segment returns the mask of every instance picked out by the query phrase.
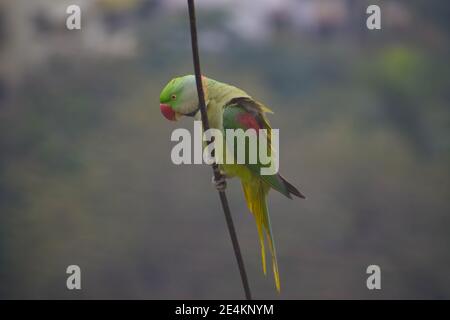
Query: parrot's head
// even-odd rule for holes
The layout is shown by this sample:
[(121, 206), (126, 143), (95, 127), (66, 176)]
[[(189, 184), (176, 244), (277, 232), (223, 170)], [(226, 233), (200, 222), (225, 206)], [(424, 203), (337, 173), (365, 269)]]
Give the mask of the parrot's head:
[(165, 86), (160, 95), (160, 109), (165, 118), (172, 121), (176, 121), (183, 116), (194, 116), (199, 111), (199, 107), (195, 77), (192, 75), (185, 75), (187, 76), (178, 77), (173, 79)]

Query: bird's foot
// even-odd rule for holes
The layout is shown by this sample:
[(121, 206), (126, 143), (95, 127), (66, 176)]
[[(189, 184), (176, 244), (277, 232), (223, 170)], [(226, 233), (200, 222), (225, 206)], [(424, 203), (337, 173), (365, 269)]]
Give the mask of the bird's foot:
[(214, 175), (213, 175), (212, 179), (212, 183), (218, 191), (223, 192), (221, 191), (225, 191), (226, 187), (227, 187), (226, 176), (222, 174), (221, 174), (220, 178), (217, 181), (216, 179)]

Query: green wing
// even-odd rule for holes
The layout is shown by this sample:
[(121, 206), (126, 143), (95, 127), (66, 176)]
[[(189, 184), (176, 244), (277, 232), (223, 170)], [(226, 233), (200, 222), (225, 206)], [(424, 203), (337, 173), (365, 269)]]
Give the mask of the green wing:
[[(268, 156), (272, 156), (273, 152), (271, 145), (271, 128), (269, 123), (264, 114), (266, 112), (272, 112), (268, 108), (248, 97), (233, 98), (225, 105), (223, 115), (223, 124), (224, 132), (228, 129), (239, 129), (246, 130), (251, 128), (256, 130), (263, 129), (267, 129), (267, 136), (262, 138), (267, 138), (267, 144)], [(259, 151), (256, 164), (249, 164), (249, 148), (248, 141), (246, 138), (245, 153), (246, 158), (245, 166), (257, 177), (264, 181), (274, 189), (278, 191), (287, 197), (292, 199), (291, 194), (303, 198), (304, 197), (298, 190), (279, 174), (269, 175), (261, 175), (261, 168), (266, 167), (270, 167), (270, 163), (264, 165), (259, 160)], [(236, 164), (237, 156), (237, 144), (235, 139), (234, 145), (235, 147), (234, 154)], [(259, 134), (258, 136), (258, 147), (259, 145)]]

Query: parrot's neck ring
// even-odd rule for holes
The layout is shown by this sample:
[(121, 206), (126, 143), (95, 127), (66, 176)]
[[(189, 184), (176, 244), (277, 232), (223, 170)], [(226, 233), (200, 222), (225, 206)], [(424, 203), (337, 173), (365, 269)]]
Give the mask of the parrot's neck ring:
[(193, 117), (195, 116), (198, 111), (199, 111), (200, 107), (197, 107), (195, 110), (189, 113), (183, 114), (184, 116)]

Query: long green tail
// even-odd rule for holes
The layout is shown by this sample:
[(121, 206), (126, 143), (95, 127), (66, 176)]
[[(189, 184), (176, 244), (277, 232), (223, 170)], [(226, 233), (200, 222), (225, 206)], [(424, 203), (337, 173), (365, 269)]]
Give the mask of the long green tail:
[(272, 267), (277, 291), (280, 292), (280, 283), (279, 272), (276, 254), (276, 251), (273, 239), (270, 219), (267, 207), (266, 198), (268, 192), (270, 188), (262, 181), (258, 179), (252, 179), (252, 181), (246, 182), (242, 182), (243, 189), (248, 207), (254, 216), (257, 226), (261, 248), (262, 263), (264, 275), (266, 272), (265, 240), (264, 233), (266, 234), (269, 244), (269, 248), (272, 258)]

